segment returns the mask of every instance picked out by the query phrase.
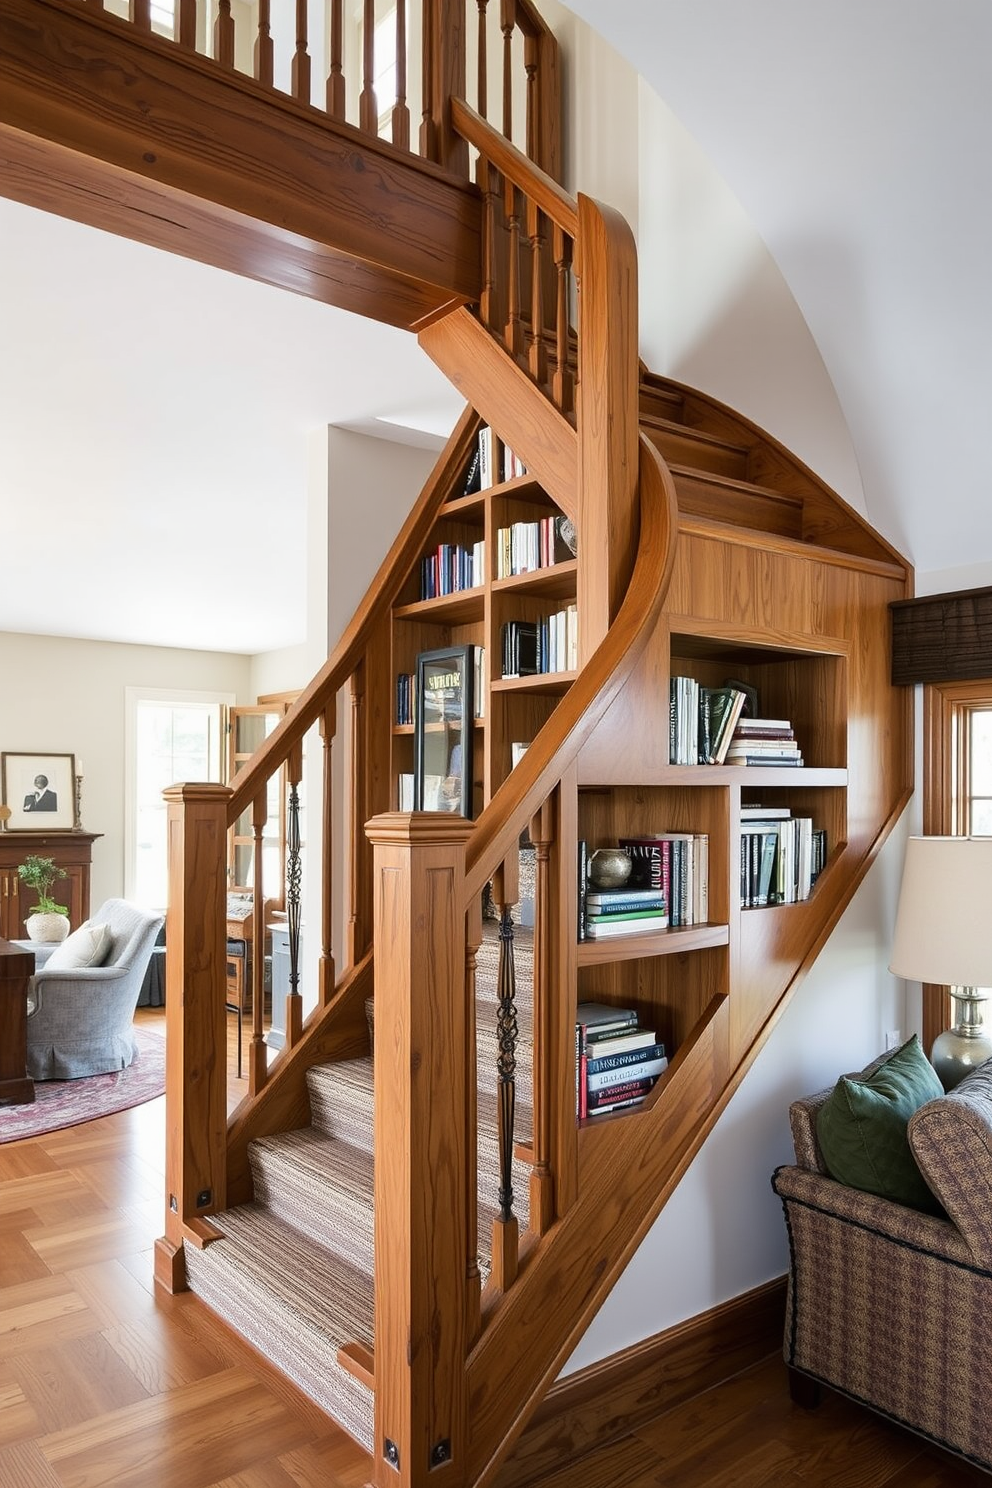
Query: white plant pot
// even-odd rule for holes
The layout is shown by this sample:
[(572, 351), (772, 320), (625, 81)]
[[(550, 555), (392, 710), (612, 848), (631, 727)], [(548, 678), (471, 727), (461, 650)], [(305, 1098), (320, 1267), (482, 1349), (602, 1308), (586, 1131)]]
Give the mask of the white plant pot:
[(54, 913), (37, 913), (31, 915), (26, 922), (28, 938), (37, 943), (59, 943), (65, 940), (69, 932), (70, 924), (68, 916)]

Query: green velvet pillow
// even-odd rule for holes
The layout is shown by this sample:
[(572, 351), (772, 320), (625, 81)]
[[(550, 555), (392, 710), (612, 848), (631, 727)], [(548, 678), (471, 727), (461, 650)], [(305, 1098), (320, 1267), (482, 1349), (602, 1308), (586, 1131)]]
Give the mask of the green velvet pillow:
[(855, 1077), (842, 1076), (817, 1115), (817, 1137), (829, 1176), (842, 1183), (930, 1213), (943, 1213), (914, 1161), (907, 1135), (908, 1122), (918, 1108), (944, 1091), (915, 1034), (879, 1067)]

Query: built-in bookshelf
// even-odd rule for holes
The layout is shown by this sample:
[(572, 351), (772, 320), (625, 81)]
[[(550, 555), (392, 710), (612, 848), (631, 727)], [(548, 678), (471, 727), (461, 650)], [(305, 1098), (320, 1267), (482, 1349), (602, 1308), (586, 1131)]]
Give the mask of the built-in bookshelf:
[(513, 451), (484, 423), (478, 429), (459, 482), (440, 508), (416, 566), (408, 573), (392, 612), (392, 666), (395, 690), (390, 764), (397, 806), (412, 800), (410, 783), (415, 771), (417, 657), (448, 647), (472, 646), (475, 658), (473, 739), (471, 752), (472, 816), (477, 815), (512, 769), (511, 741), (533, 739), (575, 677), (578, 668), (577, 543), (574, 528)]

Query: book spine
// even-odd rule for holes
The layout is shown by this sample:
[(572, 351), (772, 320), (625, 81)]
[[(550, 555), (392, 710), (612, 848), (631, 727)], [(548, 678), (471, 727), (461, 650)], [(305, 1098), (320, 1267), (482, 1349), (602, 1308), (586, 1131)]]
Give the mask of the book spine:
[[(588, 1056), (587, 1073), (590, 1078), (612, 1071), (623, 1069), (637, 1070), (641, 1064), (653, 1064), (665, 1058), (665, 1044), (657, 1043), (638, 1050), (631, 1050), (623, 1053), (594, 1056)], [(632, 1074), (630, 1078), (637, 1078), (639, 1074)]]
[(587, 895), (586, 904), (587, 913), (598, 915), (602, 917), (641, 910), (646, 911), (664, 910), (666, 907), (663, 895), (659, 892), (646, 895), (635, 895), (613, 899), (606, 899), (598, 895)]
[(485, 425), (480, 428), (478, 438), (480, 490), (490, 489), (494, 483), (493, 450), (493, 433), (490, 427)]
[(579, 840), (578, 845), (577, 878), (577, 938), (580, 942), (586, 940), (587, 893), (588, 871), (588, 846), (586, 840)]
[(615, 1107), (622, 1102), (625, 1103), (635, 1098), (642, 1099), (652, 1088), (655, 1082), (655, 1076), (637, 1081), (633, 1081), (606, 1087), (600, 1090), (587, 1092), (585, 1114), (591, 1114), (603, 1107)]

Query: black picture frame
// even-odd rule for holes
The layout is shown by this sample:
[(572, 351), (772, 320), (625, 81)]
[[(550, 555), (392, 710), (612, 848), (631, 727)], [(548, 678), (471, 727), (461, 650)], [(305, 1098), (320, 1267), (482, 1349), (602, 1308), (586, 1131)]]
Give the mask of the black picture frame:
[(416, 718), (414, 736), (414, 810), (445, 811), (472, 818), (474, 646), (466, 645), (437, 649), (417, 654), (415, 673)]

